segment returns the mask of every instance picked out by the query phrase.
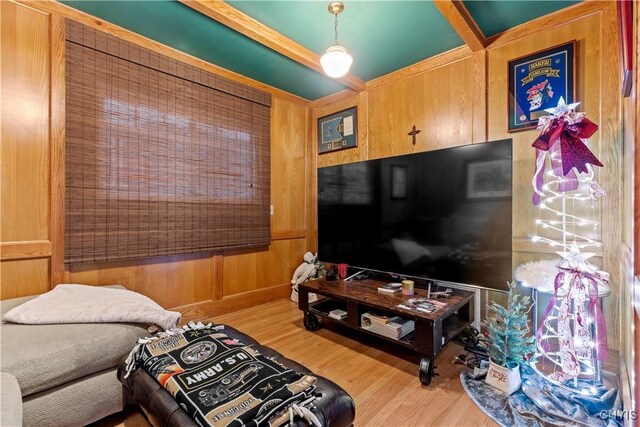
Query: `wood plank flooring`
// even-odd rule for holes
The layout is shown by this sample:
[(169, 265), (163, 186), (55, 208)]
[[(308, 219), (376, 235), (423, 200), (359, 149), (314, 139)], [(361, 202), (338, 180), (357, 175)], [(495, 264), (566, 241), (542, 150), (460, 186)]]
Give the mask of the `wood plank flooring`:
[[(238, 312), (213, 318), (216, 323), (228, 324), (250, 335), (260, 342), (301, 363), (317, 374), (329, 378), (347, 391), (356, 402), (356, 426), (496, 426), (485, 414), (468, 398), (461, 385), (458, 374), (467, 368), (451, 361), (462, 351), (457, 345), (450, 342), (436, 358), (437, 376), (428, 387), (421, 386), (417, 374), (418, 354), (335, 325), (329, 325), (314, 333), (305, 330), (302, 321), (302, 314), (297, 308), (297, 304), (287, 301), (279, 301)], [(130, 410), (101, 421), (100, 426), (140, 427), (149, 425), (138, 411)]]

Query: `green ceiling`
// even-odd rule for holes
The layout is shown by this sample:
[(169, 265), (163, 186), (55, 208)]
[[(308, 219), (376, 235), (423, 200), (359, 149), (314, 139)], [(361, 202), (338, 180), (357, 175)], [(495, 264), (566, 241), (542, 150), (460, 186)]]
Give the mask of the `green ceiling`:
[[(430, 1), (345, 1), (345, 10), (339, 16), (339, 42), (349, 50), (354, 58), (352, 73), (365, 80), (369, 80), (407, 66), (429, 57), (463, 45), (463, 41)], [(228, 1), (231, 5), (306, 47), (320, 54), (333, 43), (333, 17), (327, 10), (328, 1)]]
[(247, 38), (176, 1), (136, 1), (62, 1), (66, 4), (207, 61), (249, 77), (308, 99), (316, 99), (345, 88), (332, 79), (315, 72)]
[(544, 15), (554, 12), (579, 2), (580, 1), (565, 1), (557, 0), (553, 1), (543, 0), (512, 1), (496, 0), (464, 0), (464, 4), (476, 22), (483, 32), (485, 36), (492, 36), (513, 27)]
[[(310, 100), (316, 99), (342, 90), (344, 86), (275, 52), (173, 0), (117, 1), (67, 1), (63, 3), (225, 68)], [(463, 44), (462, 40), (430, 1), (345, 1), (345, 10), (339, 17), (339, 40), (354, 56), (352, 73), (365, 80), (375, 78)], [(228, 3), (320, 55), (333, 41), (333, 17), (327, 10), (328, 1), (272, 1), (236, 0)], [(464, 1), (473, 17), (486, 35), (492, 35), (519, 24), (573, 4), (574, 1), (489, 1)]]

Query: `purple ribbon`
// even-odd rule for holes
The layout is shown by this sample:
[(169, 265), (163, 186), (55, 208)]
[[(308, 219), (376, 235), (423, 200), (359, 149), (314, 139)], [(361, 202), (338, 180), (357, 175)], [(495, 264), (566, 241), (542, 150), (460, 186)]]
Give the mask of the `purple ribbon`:
[(545, 161), (546, 153), (550, 154), (552, 169), (559, 180), (558, 191), (564, 192), (578, 189), (578, 181), (575, 169), (579, 172), (588, 172), (587, 164), (599, 166), (604, 166), (588, 148), (583, 141), (593, 135), (599, 127), (585, 117), (572, 120), (568, 120), (563, 116), (557, 117), (551, 120), (542, 120), (545, 116), (539, 120), (545, 124), (544, 130), (532, 144), (536, 149), (536, 170), (533, 181), (535, 190), (532, 200), (535, 206), (540, 204), (542, 189), (544, 182)]
[[(590, 286), (588, 286), (589, 298), (589, 312), (591, 316), (595, 321), (597, 336), (593, 337), (597, 354), (597, 360), (606, 360), (608, 356), (608, 350), (606, 336), (606, 322), (601, 308), (599, 303), (598, 288), (598, 280), (608, 284), (608, 279), (598, 272), (593, 274), (572, 267), (568, 268), (562, 267), (558, 267), (560, 271), (556, 276), (554, 282), (554, 293), (545, 311), (542, 316), (541, 324), (536, 333), (536, 339), (538, 342), (543, 334), (544, 322), (555, 306), (558, 298), (558, 289), (563, 286), (565, 277), (568, 273), (572, 276), (569, 282), (569, 287), (564, 297), (571, 298), (572, 291), (577, 280), (581, 281), (586, 278)], [(549, 345), (545, 339), (541, 344), (544, 351), (549, 351)]]

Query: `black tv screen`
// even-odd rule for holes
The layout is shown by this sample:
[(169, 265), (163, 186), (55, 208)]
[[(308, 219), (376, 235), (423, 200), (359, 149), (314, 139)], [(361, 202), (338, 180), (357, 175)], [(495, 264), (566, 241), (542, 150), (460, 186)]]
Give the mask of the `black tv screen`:
[(346, 263), (351, 267), (401, 275), (473, 285), (505, 291), (512, 274), (512, 144), (510, 139), (380, 159), (320, 168), (318, 172), (318, 230), (319, 260), (331, 263)]

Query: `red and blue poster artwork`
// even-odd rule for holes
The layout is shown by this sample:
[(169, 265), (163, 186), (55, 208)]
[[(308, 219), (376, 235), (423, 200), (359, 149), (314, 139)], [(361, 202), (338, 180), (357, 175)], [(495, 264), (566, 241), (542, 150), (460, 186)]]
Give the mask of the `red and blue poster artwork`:
[(538, 125), (538, 117), (549, 114), (543, 110), (556, 106), (561, 96), (568, 104), (573, 102), (575, 86), (575, 76), (574, 72), (575, 58), (574, 54), (575, 40), (568, 43), (529, 55), (509, 62), (509, 108), (508, 131), (510, 132), (534, 128)]

